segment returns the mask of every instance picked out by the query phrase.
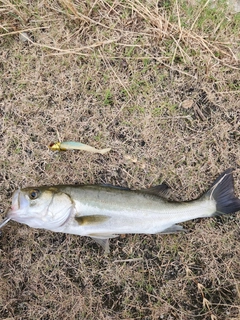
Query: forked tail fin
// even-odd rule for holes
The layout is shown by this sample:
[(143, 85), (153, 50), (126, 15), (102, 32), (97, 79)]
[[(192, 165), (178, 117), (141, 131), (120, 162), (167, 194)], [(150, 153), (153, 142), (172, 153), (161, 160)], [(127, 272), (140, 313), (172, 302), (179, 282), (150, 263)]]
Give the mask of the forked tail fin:
[(228, 214), (236, 212), (240, 210), (240, 199), (236, 198), (234, 194), (234, 184), (232, 172), (232, 169), (228, 169), (220, 175), (216, 180), (211, 188), (206, 194), (207, 197), (216, 201), (216, 212), (212, 215), (217, 215)]

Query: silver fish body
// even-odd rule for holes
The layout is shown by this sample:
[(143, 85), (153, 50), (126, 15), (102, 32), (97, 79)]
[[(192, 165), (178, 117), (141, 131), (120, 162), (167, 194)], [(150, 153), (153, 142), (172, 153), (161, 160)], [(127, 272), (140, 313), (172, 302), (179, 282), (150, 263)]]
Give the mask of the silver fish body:
[(168, 233), (182, 231), (183, 229), (178, 223), (197, 218), (203, 218), (223, 214), (232, 213), (240, 210), (240, 200), (234, 196), (232, 170), (228, 168), (215, 182), (210, 190), (197, 200), (185, 202), (171, 202), (165, 197), (166, 189), (166, 185), (162, 185), (152, 188), (140, 191), (108, 186), (102, 186), (88, 185), (82, 186), (70, 185), (48, 186), (25, 188), (14, 192), (12, 206), (8, 213), (8, 218), (28, 225), (31, 227), (47, 229), (53, 231), (92, 237), (108, 250), (108, 239), (118, 236), (120, 234), (132, 233), (145, 234)]

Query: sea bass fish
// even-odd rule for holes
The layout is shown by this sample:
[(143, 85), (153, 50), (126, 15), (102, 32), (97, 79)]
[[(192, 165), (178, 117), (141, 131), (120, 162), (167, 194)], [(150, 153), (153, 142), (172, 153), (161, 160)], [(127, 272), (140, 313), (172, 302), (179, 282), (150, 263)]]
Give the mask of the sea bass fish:
[(6, 217), (12, 220), (26, 224), (31, 227), (72, 234), (91, 237), (104, 247), (107, 253), (109, 249), (108, 239), (116, 237), (120, 234), (150, 234), (179, 232), (185, 230), (178, 223), (198, 218), (203, 218), (232, 213), (240, 210), (240, 200), (234, 194), (232, 169), (228, 169), (217, 179), (211, 188), (198, 199), (184, 202), (177, 202), (169, 201), (166, 193), (168, 188), (166, 184), (143, 190), (134, 190), (106, 185), (64, 185), (33, 187), (24, 188), (14, 192), (11, 207)]

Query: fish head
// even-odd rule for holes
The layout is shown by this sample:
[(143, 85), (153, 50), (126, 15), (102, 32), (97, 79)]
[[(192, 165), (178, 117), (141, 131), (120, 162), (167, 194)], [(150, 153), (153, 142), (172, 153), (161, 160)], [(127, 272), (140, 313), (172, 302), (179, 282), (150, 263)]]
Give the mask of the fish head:
[(52, 187), (42, 186), (44, 187), (30, 188), (32, 187), (20, 189), (14, 192), (12, 200), (12, 204), (11, 208), (8, 212), (7, 216), (12, 220), (22, 223), (26, 224), (31, 227), (37, 228), (41, 228), (53, 230), (63, 226), (70, 216), (72, 212), (74, 206), (73, 202), (71, 198), (68, 194), (60, 191), (58, 187)]

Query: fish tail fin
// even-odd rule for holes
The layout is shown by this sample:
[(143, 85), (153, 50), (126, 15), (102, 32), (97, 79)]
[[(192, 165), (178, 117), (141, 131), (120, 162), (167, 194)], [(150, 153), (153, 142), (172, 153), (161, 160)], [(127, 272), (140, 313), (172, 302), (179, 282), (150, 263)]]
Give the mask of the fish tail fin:
[(216, 211), (211, 215), (213, 216), (225, 214), (228, 214), (236, 212), (240, 210), (240, 199), (236, 198), (234, 194), (234, 182), (232, 173), (232, 169), (228, 169), (220, 175), (216, 180), (210, 190), (205, 194), (210, 200), (214, 199), (216, 202)]

